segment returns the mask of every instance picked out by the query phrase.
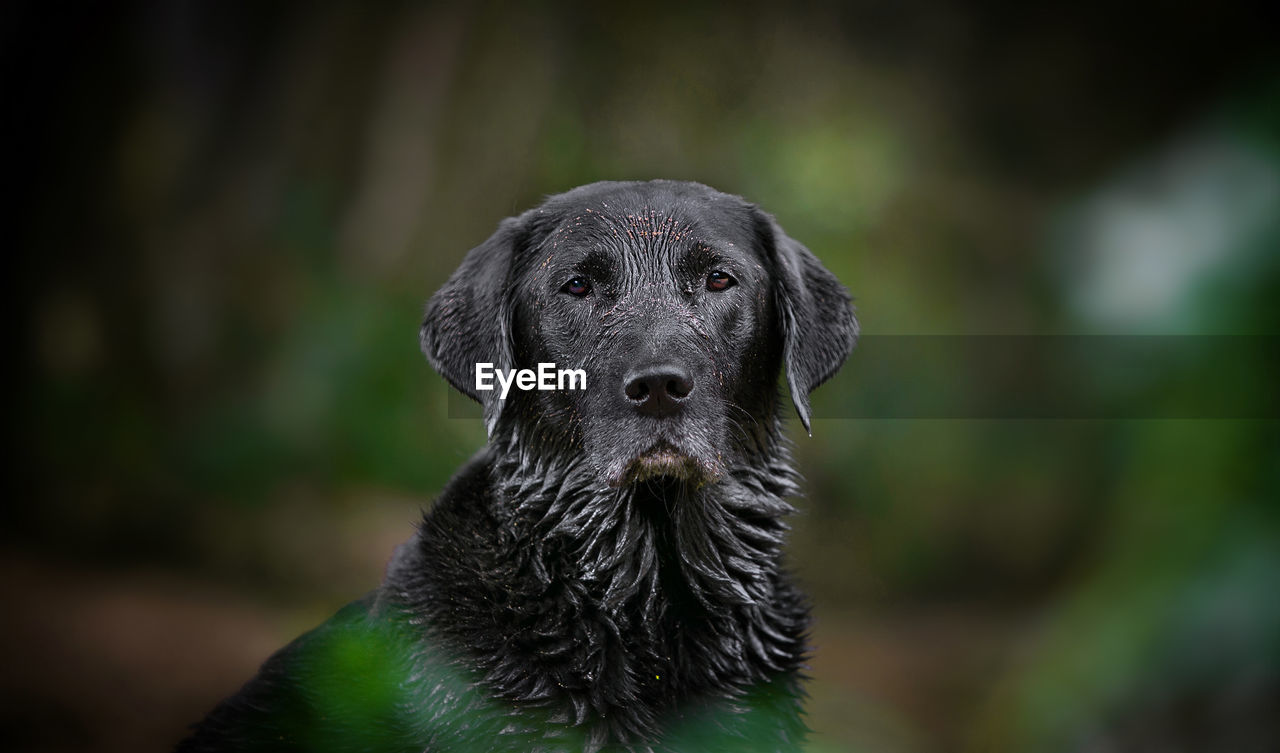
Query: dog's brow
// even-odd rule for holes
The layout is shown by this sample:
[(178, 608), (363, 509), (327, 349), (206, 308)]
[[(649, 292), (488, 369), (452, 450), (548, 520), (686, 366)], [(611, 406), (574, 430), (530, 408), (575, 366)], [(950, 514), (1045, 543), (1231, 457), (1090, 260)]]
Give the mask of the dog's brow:
[(714, 267), (729, 266), (736, 266), (736, 256), (728, 254), (704, 242), (699, 242), (690, 247), (680, 259), (680, 268), (690, 274), (704, 273)]
[(597, 247), (588, 251), (579, 262), (575, 263), (574, 268), (599, 281), (612, 277), (615, 265), (611, 255)]
[(699, 242), (690, 247), (685, 254), (684, 258), (687, 264), (701, 266), (714, 263), (720, 261), (724, 258), (720, 252), (705, 243)]

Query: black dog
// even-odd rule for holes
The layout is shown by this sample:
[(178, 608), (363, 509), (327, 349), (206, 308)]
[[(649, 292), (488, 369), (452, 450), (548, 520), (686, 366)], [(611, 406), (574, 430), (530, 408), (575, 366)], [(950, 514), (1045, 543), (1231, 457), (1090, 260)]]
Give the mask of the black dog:
[[(420, 342), (431, 363), (454, 387), (482, 403), (491, 441), (454, 478), (426, 516), (416, 536), (396, 551), (380, 589), (273, 656), (249, 684), (213, 711), (179, 750), (525, 751), (536, 750), (792, 750), (803, 738), (800, 683), (808, 618), (806, 602), (779, 567), (795, 476), (780, 431), (779, 373), (785, 367), (794, 406), (808, 429), (808, 394), (837, 370), (853, 347), (857, 329), (848, 294), (809, 251), (783, 233), (770, 216), (741, 199), (690, 182), (596, 183), (551, 198), (539, 207), (502, 223), (495, 234), (472, 252), (428, 305)], [(477, 390), (477, 362), (505, 370), (551, 363), (586, 373), (585, 390)]]

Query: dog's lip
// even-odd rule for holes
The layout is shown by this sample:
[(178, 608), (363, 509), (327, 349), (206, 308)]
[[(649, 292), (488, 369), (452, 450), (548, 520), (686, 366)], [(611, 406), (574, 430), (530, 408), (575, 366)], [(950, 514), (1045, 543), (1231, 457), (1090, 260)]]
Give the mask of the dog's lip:
[(648, 449), (638, 455), (631, 463), (635, 464), (665, 466), (694, 460), (689, 454), (681, 451), (669, 442), (661, 440)]
[(700, 479), (706, 474), (700, 463), (690, 454), (681, 450), (667, 440), (659, 440), (630, 460), (616, 477), (613, 485), (619, 486), (641, 482), (655, 477), (664, 476), (689, 481)]

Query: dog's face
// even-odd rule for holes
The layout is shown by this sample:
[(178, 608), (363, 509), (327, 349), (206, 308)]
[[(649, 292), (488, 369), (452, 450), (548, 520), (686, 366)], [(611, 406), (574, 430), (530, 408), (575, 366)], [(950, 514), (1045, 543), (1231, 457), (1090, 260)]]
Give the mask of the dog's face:
[(517, 270), (513, 329), (516, 365), (553, 362), (586, 371), (588, 390), (533, 393), (539, 415), (577, 427), (585, 451), (608, 483), (617, 486), (661, 475), (701, 484), (718, 479), (724, 472), (729, 427), (748, 431), (770, 413), (781, 354), (771, 323), (776, 317), (770, 282), (746, 207), (728, 204), (716, 208), (618, 191), (586, 199), (553, 200), (544, 209), (550, 217), (545, 234)]
[[(604, 482), (617, 487), (663, 476), (698, 486), (719, 481), (740, 450), (760, 441), (776, 414), (777, 376), (785, 361), (795, 407), (808, 427), (808, 393), (837, 369), (852, 347), (857, 331), (847, 293), (807, 250), (781, 232), (771, 218), (743, 200), (695, 183), (596, 183), (549, 199), (539, 208), (505, 221), (494, 236), (468, 254), (460, 268), (429, 304), (422, 331), (422, 346), (435, 367), (456, 387), (484, 404), (489, 429), (506, 422), (538, 432), (543, 441), (565, 442), (586, 455)], [(513, 386), (503, 402), (498, 391), (476, 391), (474, 374), (478, 361), (506, 369), (535, 369), (540, 362), (586, 373), (586, 389), (521, 391)]]

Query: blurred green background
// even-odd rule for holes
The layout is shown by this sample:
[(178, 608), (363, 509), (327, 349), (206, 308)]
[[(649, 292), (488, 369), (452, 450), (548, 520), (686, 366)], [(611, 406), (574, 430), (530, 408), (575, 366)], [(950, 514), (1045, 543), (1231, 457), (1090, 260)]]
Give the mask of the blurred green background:
[[(660, 177), (697, 180), (759, 202), (854, 291), (866, 335), (1280, 335), (1280, 70), (1272, 30), (1248, 3), (1094, 10), (1081, 4), (978, 10), (941, 2), (736, 5), (223, 3), (189, 0), (72, 7), (13, 2), (3, 15), (11, 271), (6, 277), (18, 391), (10, 393), (7, 509), (0, 563), (5, 671), (0, 677), (0, 734), (19, 750), (164, 750), (274, 649), (378, 583), (386, 557), (485, 433), (478, 419), (449, 418), (447, 387), (417, 352), (421, 304), (499, 220), (582, 182)], [(1134, 418), (839, 418), (848, 399), (891, 395), (920, 376), (876, 367), (870, 346), (816, 393), (813, 439), (791, 426), (807, 484), (789, 553), (817, 608), (810, 723), (816, 751), (1271, 751), (1280, 739), (1280, 430), (1273, 410), (1230, 420), (1180, 418), (1177, 410)], [(1204, 364), (1193, 385), (1157, 368), (1137, 376), (1162, 390), (1215, 389), (1218, 373), (1274, 373), (1277, 354), (1262, 346), (1228, 362)], [(1224, 385), (1245, 404), (1274, 405), (1276, 384), (1258, 377)]]

